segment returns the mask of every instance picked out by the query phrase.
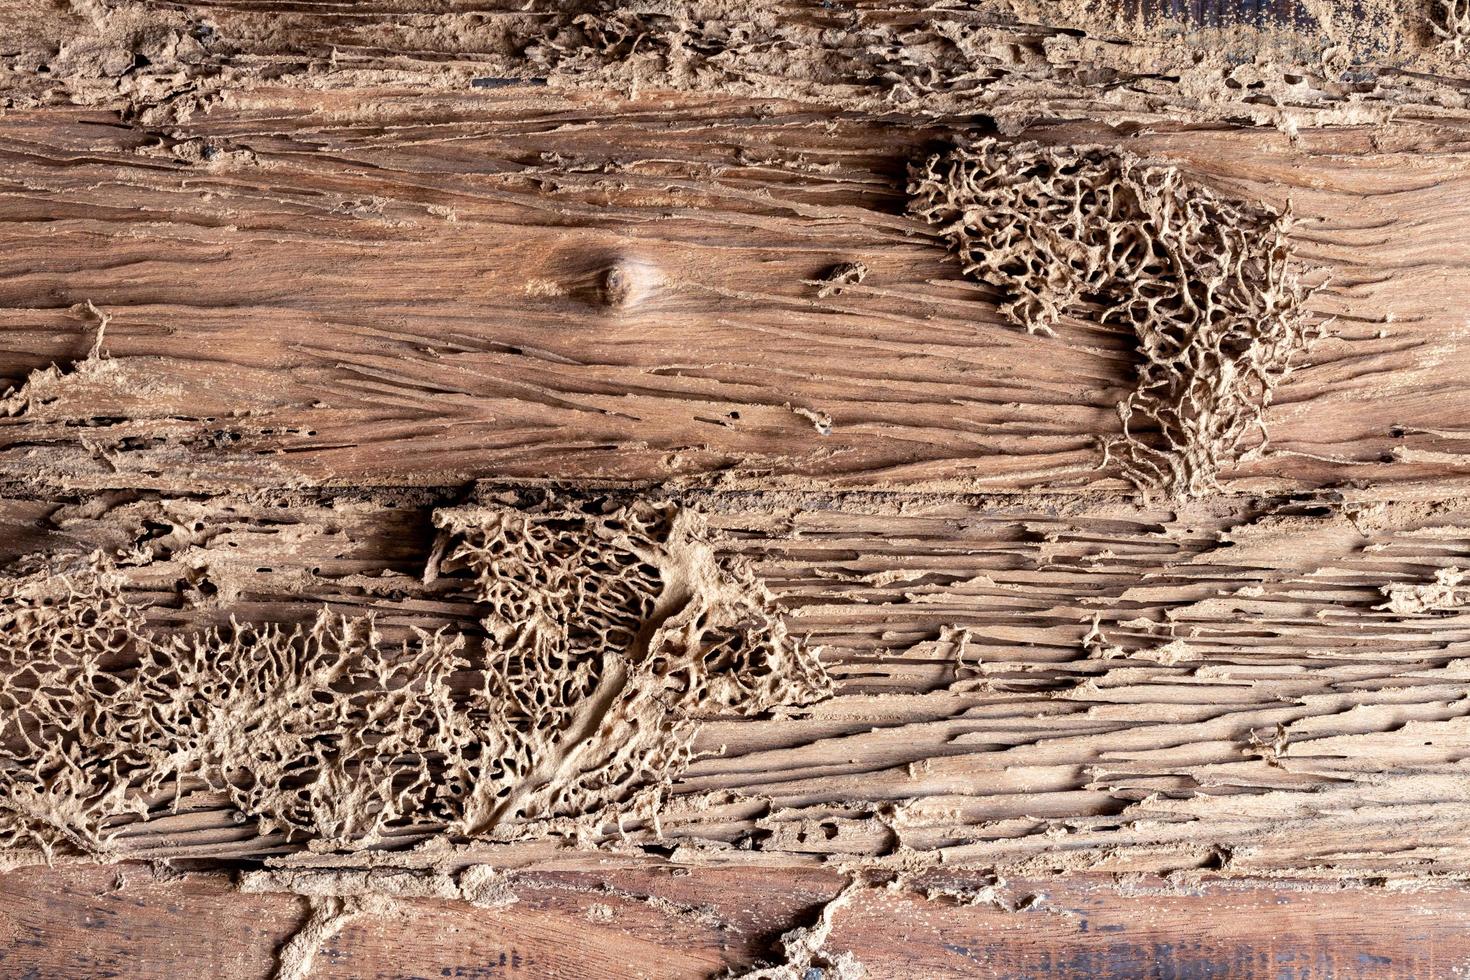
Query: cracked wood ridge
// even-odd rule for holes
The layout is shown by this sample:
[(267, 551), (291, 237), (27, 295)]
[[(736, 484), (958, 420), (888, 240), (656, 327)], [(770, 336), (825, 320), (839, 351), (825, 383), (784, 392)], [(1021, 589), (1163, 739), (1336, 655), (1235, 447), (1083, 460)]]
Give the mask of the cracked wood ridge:
[[(309, 896), (307, 926), (281, 950), (280, 976), (305, 976), (334, 935), (428, 897), (509, 906), (500, 868), (528, 876), (609, 868), (853, 875), (776, 936), (750, 977), (861, 976), (863, 959), (828, 941), (875, 887), (969, 874), (959, 885), (925, 884), (927, 901), (1018, 910), (1030, 900), (996, 898), (995, 875), (1083, 892), (1095, 874), (1411, 882), (1470, 876), (1470, 375), (1463, 370), (1470, 319), (1470, 12), (1461, 0), (1251, 3), (867, 2), (302, 3), (0, 0), (0, 589), (0, 863), (149, 861), (246, 875), (245, 892)], [(396, 893), (352, 878), (382, 873), (415, 883)]]

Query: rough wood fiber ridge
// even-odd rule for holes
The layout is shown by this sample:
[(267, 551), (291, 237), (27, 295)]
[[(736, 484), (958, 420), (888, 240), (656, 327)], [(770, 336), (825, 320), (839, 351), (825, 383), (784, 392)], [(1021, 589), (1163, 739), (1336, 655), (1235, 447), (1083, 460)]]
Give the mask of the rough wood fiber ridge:
[[(557, 863), (576, 867), (613, 858), (768, 863), (857, 861), (895, 869), (958, 865), (1031, 874), (1082, 869), (1171, 871), (1198, 868), (1340, 877), (1463, 874), (1470, 868), (1454, 827), (1464, 819), (1462, 634), (1466, 512), (1459, 504), (1346, 496), (1289, 502), (1219, 497), (1181, 511), (1105, 502), (857, 493), (831, 496), (698, 493), (682, 503), (706, 514), (715, 555), (765, 584), (793, 634), (817, 650), (837, 686), (834, 698), (754, 724), (731, 717), (706, 721), (693, 745), (696, 757), (652, 820), (635, 812), (596, 828), (529, 822), (497, 844), (344, 859), (405, 865)], [(386, 646), (432, 628), (472, 635), (485, 610), (473, 576), (441, 574), (424, 584), (431, 507), (394, 494), (307, 499), (298, 493), (253, 499), (86, 498), (64, 506), (8, 500), (8, 521), (37, 529), (32, 550), (81, 557), (98, 545), (143, 556), (116, 569), (122, 596), (143, 609), (152, 629), (173, 631), (233, 615), (247, 622), (299, 621), (323, 602), (351, 618), (371, 614)], [(113, 857), (261, 858), (300, 850), (285, 835), (267, 833), (204, 786), (179, 805), (162, 796), (146, 822), (126, 821), (110, 839)], [(532, 508), (540, 495), (484, 490), (494, 498)], [(1404, 816), (1412, 813), (1420, 837), (1402, 838)], [(333, 863), (317, 849), (298, 861)]]
[[(270, 919), (223, 975), (480, 970), (555, 975), (573, 961), (558, 937), (590, 930), (610, 944), (575, 961), (673, 976), (1131, 975), (1140, 962), (1345, 975), (1383, 967), (1442, 975), (1470, 953), (1437, 924), (1413, 952), (1382, 923), (1465, 904), (1470, 531), (1464, 354), (1470, 274), (1467, 14), (1458, 0), (1269, 3), (869, 2), (292, 3), (0, 2), (0, 389), (0, 860), (15, 870), (0, 897), (0, 937), (25, 934), (38, 909), (101, 909), (110, 898), (44, 897), (47, 882), (98, 882), (91, 860), (238, 873), (235, 915)], [(422, 921), (507, 924), (536, 939), (498, 965), (364, 952)], [(1315, 922), (1355, 916), (1362, 933), (1330, 950), (1303, 928), (1280, 956), (1229, 924), (1185, 952), (1179, 922), (1245, 922), (1268, 896)], [(1086, 923), (1140, 929), (1127, 903), (1157, 916), (1150, 939), (1100, 940)], [(52, 944), (22, 964), (70, 974), (96, 969)], [(201, 878), (184, 884), (196, 909), (232, 907)], [(862, 938), (903, 920), (922, 940), (885, 946)]]

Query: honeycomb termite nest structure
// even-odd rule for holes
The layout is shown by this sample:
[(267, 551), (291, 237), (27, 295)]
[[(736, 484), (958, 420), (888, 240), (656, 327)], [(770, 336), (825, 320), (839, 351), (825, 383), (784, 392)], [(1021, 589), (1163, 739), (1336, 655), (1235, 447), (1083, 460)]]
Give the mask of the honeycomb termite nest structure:
[(1104, 454), (1144, 496), (1195, 497), (1214, 491), (1221, 468), (1240, 458), (1253, 431), (1260, 436), (1251, 453), (1265, 446), (1264, 411), (1291, 361), (1319, 331), (1303, 308), (1311, 290), (1303, 283), (1288, 240), (1290, 215), (1256, 203), (1229, 200), (1170, 167), (1150, 164), (1125, 153), (1102, 147), (1060, 147), (986, 139), (936, 154), (910, 170), (910, 210), (936, 227), (960, 258), (965, 274), (1004, 291), (1003, 314), (1030, 332), (1048, 334), (1063, 314), (1093, 315), (1102, 322), (1128, 327), (1136, 338), (1139, 362), (1132, 390), (1118, 406), (1124, 432), (1104, 440)]
[(229, 803), (243, 825), (320, 850), (363, 848), (406, 834), (484, 835), (520, 821), (557, 817), (596, 822), (653, 807), (691, 757), (694, 732), (704, 718), (756, 714), (780, 705), (808, 703), (831, 689), (816, 655), (787, 635), (770, 596), (748, 573), (717, 560), (698, 517), (669, 503), (584, 502), (567, 509), (546, 502), (533, 512), (495, 505), (443, 509), (434, 518), (442, 532), (436, 571), (459, 575), (485, 609), (484, 636), (415, 631), (406, 643), (385, 644), (371, 618), (321, 614), (304, 626), (242, 624), (173, 634), (153, 630), (124, 595), (122, 571), (100, 555), (64, 568), (48, 567), (0, 580), (0, 848), (117, 857), (118, 832), (202, 797)]
[(830, 682), (814, 653), (790, 638), (768, 591), (748, 572), (718, 562), (697, 514), (670, 503), (635, 502), (604, 511), (596, 503), (565, 509), (550, 502), (534, 510), (493, 505), (439, 510), (434, 521), (450, 537), (442, 568), (473, 574), (493, 661), (487, 664), (494, 699), (518, 737), (498, 758), (515, 790), (499, 807), (527, 818), (580, 814), (660, 789), (688, 760), (697, 723), (718, 716), (757, 714), (780, 705), (806, 704), (830, 692)]
[(1470, 0), (1434, 0), (1430, 20), (1430, 28), (1439, 47), (1457, 57), (1462, 56), (1470, 45)]

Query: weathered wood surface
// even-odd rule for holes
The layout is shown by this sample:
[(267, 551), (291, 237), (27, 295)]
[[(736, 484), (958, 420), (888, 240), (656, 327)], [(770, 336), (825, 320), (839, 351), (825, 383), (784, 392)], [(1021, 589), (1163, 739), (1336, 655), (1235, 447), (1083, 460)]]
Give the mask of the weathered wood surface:
[[(1020, 126), (1044, 117), (1149, 119), (1185, 114), (1200, 120), (1283, 127), (1366, 124), (1386, 117), (1435, 124), (1465, 120), (1463, 44), (1441, 44), (1434, 27), (1456, 29), (1433, 3), (1323, 5), (1306, 0), (1271, 0), (1271, 16), (1219, 2), (1098, 4), (1064, 0), (983, 0), (944, 5), (914, 0), (784, 1), (760, 4), (731, 0), (691, 4), (630, 4), (607, 0), (493, 0), (489, 2), (381, 0), (351, 8), (309, 0), (285, 5), (238, 0), (71, 4), (54, 8), (10, 0), (0, 25), (6, 41), (0, 68), (10, 105), (72, 104), (121, 106), (128, 121), (168, 125), (260, 85), (343, 90), (365, 83), (443, 90), (493, 90), (518, 84), (610, 94), (659, 89), (799, 100), (828, 108), (876, 108), (920, 116), (987, 113)], [(1283, 21), (1297, 30), (1272, 30)]]
[[(197, 791), (122, 830), (115, 854), (209, 873), (158, 882), (144, 866), (27, 868), (0, 876), (0, 970), (18, 975), (261, 976), (304, 915), (298, 897), (234, 892), (223, 874), (262, 866), (437, 873), (483, 864), (510, 869), (520, 904), (489, 910), (417, 898), (348, 926), (316, 962), (320, 976), (705, 976), (761, 958), (857, 874), (879, 883), (839, 911), (828, 950), (852, 950), (874, 976), (1441, 976), (1466, 967), (1470, 608), (1466, 330), (1470, 320), (1470, 93), (1463, 61), (1434, 40), (1434, 10), (1238, 4), (1299, 32), (1220, 30), (1224, 3), (1148, 4), (1132, 28), (1082, 4), (718, 3), (694, 16), (608, 4), (83, 3), (0, 2), (0, 388), (0, 563), (13, 571), (93, 552), (125, 555), (126, 594), (162, 632), (226, 621), (305, 623), (320, 609), (372, 613), (390, 638), (416, 627), (477, 634), (482, 613), (464, 577), (431, 575), (434, 509), (479, 494), (632, 495), (671, 500), (704, 516), (721, 560), (752, 567), (792, 632), (821, 648), (837, 694), (811, 707), (710, 723), (659, 817), (601, 826), (593, 848), (546, 836), (433, 851), (327, 855), (266, 835), (216, 795)], [(906, 215), (906, 168), (949, 139), (988, 135), (1120, 147), (1231, 196), (1294, 209), (1296, 254), (1322, 285), (1308, 307), (1325, 329), (1273, 392), (1268, 450), (1226, 468), (1218, 495), (1188, 503), (1140, 503), (1099, 450), (1134, 379), (1134, 338), (1077, 314), (1049, 337), (1027, 335), (997, 311), (998, 291), (968, 280), (934, 229)], [(870, 270), (862, 282), (822, 296), (821, 277), (848, 261)]]
[[(1102, 462), (1097, 440), (1120, 430), (1115, 407), (1133, 383), (1132, 337), (1075, 319), (1055, 338), (1026, 335), (996, 314), (994, 291), (966, 282), (938, 239), (904, 212), (904, 171), (943, 129), (906, 120), (834, 117), (797, 106), (709, 99), (645, 100), (610, 109), (603, 100), (492, 93), (449, 97), (280, 91), (249, 94), (160, 136), (85, 110), (13, 111), (0, 138), (0, 211), (7, 228), (0, 316), (9, 378), (86, 356), (98, 324), (85, 302), (109, 318), (102, 348), (107, 373), (58, 380), (0, 427), (0, 476), (41, 486), (215, 488), (311, 483), (444, 485), (481, 477), (719, 480), (723, 486), (923, 486), (988, 490), (1129, 489)], [(1185, 130), (1137, 133), (1126, 145), (1252, 196), (1295, 207), (1302, 260), (1332, 279), (1311, 304), (1332, 325), (1280, 387), (1267, 416), (1274, 451), (1225, 475), (1232, 490), (1286, 492), (1341, 483), (1382, 486), (1463, 477), (1467, 388), (1457, 354), (1464, 312), (1442, 301), (1470, 288), (1463, 210), (1470, 184), (1463, 141), (1436, 136), (1384, 148), (1376, 134)], [(856, 259), (873, 269), (865, 282), (822, 300), (812, 282), (835, 264)], [(1105, 127), (1074, 125), (1027, 133), (1058, 142), (1119, 139)], [(204, 145), (223, 163), (179, 160)], [(611, 273), (627, 282), (614, 297), (605, 285)]]
[[(1328, 501), (1214, 500), (1183, 513), (1112, 503), (856, 493), (830, 496), (703, 493), (682, 500), (708, 514), (722, 555), (749, 564), (778, 598), (791, 630), (817, 645), (839, 685), (838, 697), (780, 719), (710, 723), (699, 744), (712, 755), (687, 770), (656, 839), (646, 821), (606, 830), (609, 847), (629, 860), (646, 853), (690, 860), (779, 863), (858, 859), (894, 869), (944, 864), (1036, 874), (1093, 869), (1164, 872), (1201, 868), (1338, 877), (1470, 874), (1462, 834), (1469, 785), (1460, 769), (1466, 738), (1464, 589), (1435, 590), (1437, 571), (1465, 565), (1468, 511), (1457, 503), (1339, 498)], [(446, 625), (472, 632), (480, 610), (460, 580), (420, 580), (431, 537), (427, 508), (393, 493), (304, 502), (300, 494), (242, 500), (169, 500), (89, 497), (61, 508), (14, 499), (6, 508), (12, 539), (33, 552), (151, 549), (153, 559), (128, 570), (132, 595), (162, 628), (181, 628), (233, 615), (247, 621), (303, 621), (323, 602), (342, 613), (375, 612), (384, 630)], [(258, 857), (298, 849), (261, 838), (202, 796), (124, 836), (123, 851), (140, 856)], [(484, 855), (495, 864), (551, 861), (572, 867), (603, 856), (536, 846), (490, 847)]]
[[(917, 892), (864, 891), (835, 916), (829, 947), (854, 953), (874, 977), (1076, 977), (1081, 978), (1282, 976), (1316, 978), (1453, 976), (1470, 958), (1470, 898), (1459, 888), (1417, 892), (1231, 884), (1180, 884), (1145, 878), (1123, 881), (1076, 879), (1008, 882), (998, 890), (998, 903), (1045, 895), (1025, 910), (1009, 911), (991, 902), (968, 907)], [(658, 872), (528, 873), (515, 880), (518, 904), (490, 911), (436, 900), (404, 900), (395, 915), (361, 919), (325, 946), (312, 975), (325, 978), (405, 977), (536, 978), (610, 976), (694, 980), (770, 957), (772, 943), (794, 922), (807, 922), (843, 885), (832, 872), (745, 872), (703, 868), (681, 878)], [(260, 977), (271, 969), (271, 948), (286, 939), (303, 918), (303, 900), (290, 895), (235, 893), (220, 875), (157, 881), (146, 866), (14, 871), (0, 877), (0, 967), (11, 975), (43, 978), (115, 975), (156, 978), (204, 974), (231, 980)]]

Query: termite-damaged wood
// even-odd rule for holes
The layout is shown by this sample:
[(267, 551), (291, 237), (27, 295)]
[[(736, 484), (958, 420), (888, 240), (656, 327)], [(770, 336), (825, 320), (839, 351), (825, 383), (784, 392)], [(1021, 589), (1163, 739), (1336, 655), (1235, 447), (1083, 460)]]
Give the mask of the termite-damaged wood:
[[(10, 874), (0, 899), (0, 935), (41, 949), (4, 962), (63, 974), (107, 969), (158, 931), (147, 902), (133, 906), (107, 953), (30, 925), (39, 912), (100, 914), (126, 896), (40, 898), (51, 881), (82, 888), (110, 873), (66, 862), (148, 860), (239, 878), (185, 882), (181, 899), (245, 938), (210, 948), (220, 975), (383, 972), (489, 970), (755, 976), (1137, 974), (1141, 965), (1340, 974), (1370, 965), (1434, 975), (1466, 961), (1458, 919), (1466, 874), (1466, 608), (1470, 608), (1464, 371), (1467, 141), (1464, 3), (1254, 4), (1152, 2), (478, 3), (78, 3), (0, 5), (0, 539), (5, 701), (3, 861), (64, 863)], [(974, 157), (980, 182), (1019, 159), (1137, 176), (1122, 207), (1101, 178), (1039, 197), (1023, 178), (1001, 217), (993, 197), (933, 196), (933, 161)], [(511, 949), (449, 961), (431, 937), (456, 927)], [(260, 718), (277, 719), (308, 759), (266, 757)], [(1260, 948), (1265, 905), (1286, 913), (1284, 953)], [(1037, 337), (1012, 304), (1026, 294), (1053, 304)], [(1405, 950), (1406, 919), (1449, 909)], [(1271, 888), (1195, 884), (1242, 875), (1279, 881)], [(1080, 228), (1059, 212), (1107, 216), (1118, 228)], [(1356, 939), (1319, 938), (1317, 926), (1347, 919)], [(167, 973), (179, 943), (166, 939), (147, 954)], [(1161, 460), (1189, 463), (1167, 480), (1143, 472)], [(91, 695), (64, 676), (74, 653)]]
[(510, 0), (474, 4), (447, 0), (428, 12), (412, 0), (383, 0), (350, 13), (309, 3), (282, 9), (249, 1), (112, 4), (99, 0), (56, 9), (12, 2), (0, 31), (5, 44), (0, 66), (10, 105), (120, 105), (130, 120), (162, 126), (208, 111), (246, 88), (267, 84), (323, 90), (379, 81), (430, 89), (491, 91), (518, 84), (608, 92), (665, 89), (804, 101), (832, 109), (900, 110), (914, 115), (995, 112), (1017, 127), (1046, 116), (1144, 118), (1174, 115), (1283, 128), (1372, 123), (1390, 116), (1429, 123), (1464, 120), (1463, 66), (1455, 40), (1463, 28), (1461, 6), (1448, 0), (1361, 3), (1339, 8), (1305, 0), (1267, 0), (1259, 5), (1132, 0), (1109, 5), (1073, 0), (973, 0), (959, 5), (916, 1), (706, 0), (696, 3), (628, 3), (617, 0)]
[[(1377, 500), (1370, 494), (1283, 500), (1223, 497), (1178, 510), (1057, 498), (695, 493), (680, 502), (705, 514), (721, 560), (746, 564), (773, 593), (791, 632), (817, 648), (838, 686), (835, 698), (766, 719), (705, 722), (695, 747), (708, 755), (686, 769), (654, 820), (637, 812), (595, 831), (596, 852), (533, 822), (499, 835), (508, 842), (367, 859), (405, 866), (635, 861), (799, 863), (853, 862), (882, 868), (974, 867), (1034, 874), (1096, 869), (1165, 872), (1202, 868), (1339, 877), (1470, 874), (1470, 859), (1458, 835), (1470, 788), (1456, 768), (1465, 742), (1464, 620), (1470, 592), (1455, 589), (1470, 513), (1457, 502)], [(447, 625), (473, 639), (480, 610), (471, 581), (445, 574), (423, 583), (432, 505), (421, 493), (326, 496), (297, 493), (244, 500), (85, 495), (60, 507), (7, 500), (10, 522), (31, 528), (24, 547), (56, 556), (104, 546), (125, 555), (126, 593), (160, 629), (181, 631), (228, 614), (249, 622), (310, 620), (321, 603), (344, 614), (374, 613), (386, 637)], [(336, 860), (255, 828), (212, 794), (200, 791), (155, 807), (151, 820), (116, 824), (115, 857), (281, 858), (309, 864), (362, 862), (363, 855)], [(483, 489), (484, 499), (529, 502), (544, 492)]]
[[(1099, 441), (1116, 435), (1138, 358), (1130, 331), (1069, 315), (1052, 338), (1027, 336), (995, 311), (1002, 294), (964, 279), (933, 228), (905, 215), (905, 169), (952, 129), (900, 118), (830, 117), (796, 105), (685, 98), (631, 101), (610, 119), (601, 104), (578, 96), (438, 96), (276, 91), (244, 95), (164, 139), (84, 109), (12, 111), (0, 140), (0, 214), (8, 221), (0, 320), (10, 382), (85, 358), (99, 322), (86, 303), (110, 318), (101, 352), (108, 370), (72, 374), (11, 396), (0, 424), (0, 473), (11, 479), (80, 487), (240, 488), (296, 482), (442, 484), (486, 476), (722, 481), (721, 485), (923, 486), (986, 489), (1131, 488), (1104, 460)], [(1326, 334), (1295, 360), (1266, 414), (1271, 451), (1228, 469), (1221, 480), (1234, 491), (1291, 490), (1348, 481), (1378, 485), (1464, 475), (1466, 383), (1452, 356), (1463, 318), (1439, 298), (1466, 289), (1466, 242), (1456, 205), (1467, 189), (1463, 143), (1445, 136), (1387, 151), (1379, 134), (1206, 132), (1162, 125), (1125, 139), (1132, 154), (1171, 163), (1240, 197), (1294, 208), (1296, 259), (1328, 280), (1309, 303)], [(823, 299), (808, 283), (836, 264), (860, 259), (870, 276)], [(1119, 142), (1122, 132), (1075, 123), (1031, 131), (1048, 142)], [(179, 139), (248, 151), (249, 162), (198, 162), (177, 153)]]

